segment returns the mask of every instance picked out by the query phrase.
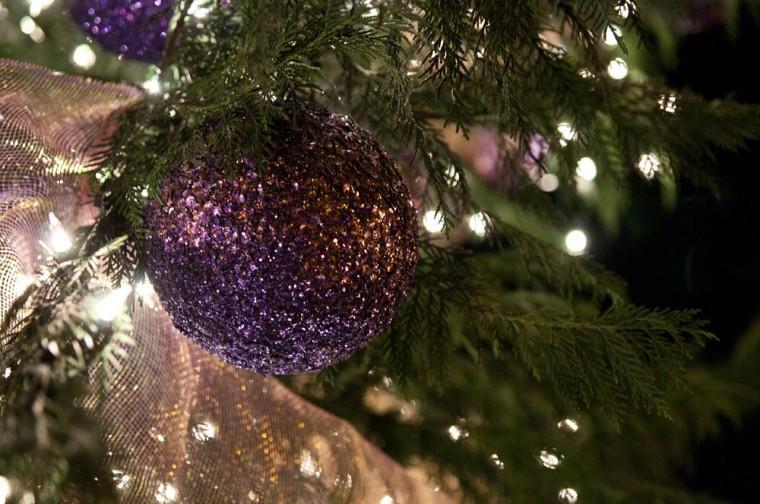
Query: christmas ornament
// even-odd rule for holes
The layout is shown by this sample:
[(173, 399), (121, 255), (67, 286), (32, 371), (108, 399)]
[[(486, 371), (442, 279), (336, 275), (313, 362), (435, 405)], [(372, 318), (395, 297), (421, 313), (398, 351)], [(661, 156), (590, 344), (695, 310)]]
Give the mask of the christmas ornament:
[(79, 27), (90, 37), (107, 49), (125, 57), (151, 63), (160, 62), (165, 46), (169, 24), (173, 11), (172, 0), (67, 0), (70, 14)]
[(266, 374), (287, 374), (318, 370), (348, 357), (389, 324), (397, 306), (406, 294), (414, 274), (417, 257), (417, 229), (415, 213), (396, 166), (372, 136), (347, 117), (316, 107), (299, 110), (293, 123), (278, 127), (273, 155), (265, 166), (259, 167), (243, 154), (234, 176), (227, 176), (210, 152), (200, 163), (185, 163), (166, 176), (161, 189), (161, 201), (151, 200), (146, 207), (146, 261), (149, 277), (177, 328), (215, 355), (235, 365)]

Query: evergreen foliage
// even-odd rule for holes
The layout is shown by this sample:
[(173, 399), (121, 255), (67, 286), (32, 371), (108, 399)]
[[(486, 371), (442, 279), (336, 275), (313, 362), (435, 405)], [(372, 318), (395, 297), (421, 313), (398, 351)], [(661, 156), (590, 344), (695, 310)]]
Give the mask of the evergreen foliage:
[[(142, 209), (147, 198), (158, 197), (161, 178), (171, 168), (212, 148), (230, 168), (243, 151), (265, 162), (273, 127), (287, 118), (287, 104), (315, 101), (350, 115), (375, 134), (410, 175), (428, 181), (422, 203), (445, 214), (447, 233), (470, 212), (490, 209), (491, 205), (443, 134), (445, 124), (467, 134), (483, 126), (512, 141), (501, 144), (501, 160), (524, 160), (538, 134), (550, 144), (550, 154), (532, 159), (572, 186), (579, 156), (595, 158), (602, 182), (625, 192), (642, 153), (655, 153), (662, 161), (662, 177), (689, 181), (719, 193), (720, 181), (711, 164), (713, 148), (737, 149), (760, 136), (760, 109), (730, 101), (709, 102), (689, 93), (678, 93), (678, 114), (664, 112), (658, 103), (672, 92), (656, 82), (608, 78), (597, 41), (612, 23), (637, 35), (619, 44), (652, 45), (643, 18), (646, 8), (627, 1), (629, 16), (619, 16), (620, 0), (510, 0), (382, 0), (240, 0), (230, 4), (210, 2), (210, 16), (201, 22), (189, 16), (190, 0), (178, 4), (177, 25), (160, 72), (161, 90), (125, 115), (109, 159), (90, 181), (102, 191), (102, 213), (95, 227), (81, 231), (84, 245), (70, 258), (43, 266), (43, 280), (18, 299), (3, 325), (3, 337), (13, 344), (3, 349), (0, 368), (13, 367), (12, 379), (1, 381), (0, 472), (38, 481), (42, 498), (52, 501), (72, 484), (97, 499), (109, 490), (89, 481), (100, 469), (97, 443), (83, 433), (91, 421), (71, 397), (81, 388), (87, 370), (100, 363), (107, 381), (108, 369), (129, 364), (128, 316), (107, 327), (95, 325), (86, 312), (85, 295), (99, 272), (104, 271), (113, 285), (141, 280)], [(352, 360), (322, 372), (319, 379), (292, 379), (292, 386), (385, 440), (387, 451), (405, 462), (427, 463), (456, 476), (461, 491), (473, 502), (533, 502), (554, 499), (562, 481), (580, 481), (583, 493), (608, 502), (656, 499), (692, 502), (672, 474), (675, 455), (688, 445), (690, 435), (708, 430), (720, 415), (739, 416), (740, 403), (756, 396), (744, 385), (749, 375), (691, 368), (689, 362), (712, 335), (696, 311), (639, 307), (627, 300), (624, 281), (589, 260), (567, 255), (553, 244), (563, 217), (524, 175), (506, 196), (516, 210), (508, 215), (490, 212), (491, 247), (483, 254), (434, 236), (423, 240), (416, 284), (389, 331)], [(420, 421), (349, 410), (362, 401), (368, 385), (417, 401)], [(536, 479), (536, 454), (556, 442), (567, 455), (557, 473)], [(557, 420), (579, 414), (586, 433), (579, 440), (553, 439)], [(471, 436), (458, 446), (443, 439), (461, 415)], [(556, 129), (561, 120), (573, 125), (578, 138), (566, 139)], [(0, 55), (12, 55), (13, 46), (0, 41)], [(126, 77), (139, 74), (134, 67), (125, 66)], [(44, 469), (48, 456), (57, 470)], [(659, 468), (641, 470), (655, 461)], [(378, 385), (383, 376), (392, 386)]]

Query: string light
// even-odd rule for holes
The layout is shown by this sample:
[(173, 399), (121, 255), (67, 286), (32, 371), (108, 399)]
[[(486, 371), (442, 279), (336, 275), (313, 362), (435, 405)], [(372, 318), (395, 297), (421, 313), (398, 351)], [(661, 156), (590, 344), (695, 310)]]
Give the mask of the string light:
[(569, 504), (576, 504), (578, 500), (578, 494), (576, 490), (572, 488), (564, 488), (559, 491), (558, 496), (559, 500), (564, 503)]
[(676, 112), (677, 108), (677, 100), (678, 98), (676, 94), (671, 92), (672, 93), (661, 95), (659, 99), (659, 108), (664, 112), (672, 114)]
[(586, 250), (588, 242), (586, 234), (581, 229), (575, 229), (569, 232), (568, 232), (565, 238), (565, 246), (567, 251), (570, 255), (579, 256), (583, 254)]
[(609, 25), (605, 30), (603, 34), (603, 41), (605, 45), (610, 46), (618, 46), (618, 39), (622, 35), (622, 31), (618, 26), (614, 25)]
[(88, 44), (81, 44), (76, 47), (72, 53), (72, 60), (75, 65), (86, 70), (92, 67), (96, 61), (96, 55), (92, 49)]
[(637, 166), (639, 170), (645, 178), (651, 180), (661, 168), (661, 162), (660, 157), (653, 153), (648, 153), (641, 156), (638, 162)]
[(44, 40), (45, 36), (44, 32), (36, 23), (30, 16), (25, 16), (20, 19), (19, 23), (19, 27), (22, 32), (30, 37), (33, 41), (38, 43)]
[(446, 170), (445, 175), (446, 180), (449, 186), (454, 187), (458, 184), (460, 180), (460, 176), (454, 165), (450, 165)]
[(552, 192), (556, 191), (559, 187), (560, 183), (559, 179), (556, 175), (549, 173), (545, 173), (535, 182), (539, 189), (545, 192)]
[(54, 0), (26, 0), (29, 5), (29, 14), (33, 17), (38, 17), (41, 13), (44, 10), (51, 6), (54, 2)]
[(631, 0), (623, 0), (617, 5), (615, 9), (617, 14), (623, 19), (627, 19), (634, 7), (634, 6)]
[(380, 499), (379, 504), (395, 504), (395, 501), (392, 496), (388, 495), (385, 495)]
[(491, 462), (494, 466), (500, 470), (504, 470), (504, 463), (496, 453), (492, 453), (489, 458)]
[(628, 74), (628, 66), (626, 62), (621, 58), (616, 58), (611, 60), (607, 68), (608, 75), (613, 79), (618, 80), (624, 79)]
[(211, 10), (209, 6), (210, 4), (201, 5), (200, 2), (193, 2), (188, 10), (188, 14), (197, 19), (203, 19), (207, 18)]
[(92, 306), (92, 313), (95, 319), (105, 322), (112, 322), (125, 308), (125, 303), (127, 298), (132, 290), (131, 286), (127, 285), (123, 286), (96, 297)]
[(159, 94), (161, 91), (161, 87), (160, 78), (158, 75), (154, 75), (154, 76), (147, 80), (148, 81), (143, 82), (142, 87), (150, 94)]
[(455, 442), (468, 437), (470, 433), (465, 430), (457, 425), (451, 425), (447, 430), (449, 437)]
[(67, 252), (73, 245), (71, 237), (62, 226), (60, 221), (54, 213), (50, 212), (48, 216), (50, 232), (48, 242), (51, 250), (56, 254), (61, 254)]
[(594, 180), (597, 174), (597, 168), (595, 162), (589, 157), (584, 157), (579, 160), (577, 164), (576, 173), (580, 178), (585, 180), (590, 181)]
[(488, 224), (488, 219), (485, 213), (479, 212), (470, 216), (468, 220), (468, 226), (475, 235), (479, 237), (483, 237), (487, 234)]
[(566, 122), (562, 122), (557, 125), (557, 131), (560, 137), (560, 141), (559, 142), (562, 147), (566, 146), (569, 141), (577, 140), (577, 132), (572, 125)]
[(429, 210), (424, 213), (422, 224), (424, 228), (430, 233), (438, 233), (442, 232), (445, 226), (444, 216), (439, 212), (435, 210)]
[(541, 463), (544, 467), (549, 469), (554, 470), (558, 467), (561, 462), (558, 456), (553, 453), (549, 452), (545, 450), (542, 450), (539, 455), (539, 459)]
[(135, 293), (138, 299), (139, 300), (147, 305), (151, 308), (155, 308), (155, 292), (153, 287), (151, 283), (147, 277), (143, 280), (135, 284)]
[(11, 486), (9, 480), (3, 476), (0, 476), (0, 504), (5, 504), (8, 498), (11, 494)]
[(562, 420), (557, 424), (558, 429), (568, 432), (573, 433), (578, 432), (579, 428), (578, 422), (571, 418), (566, 418)]
[(154, 495), (155, 499), (160, 504), (166, 504), (171, 502), (175, 502), (178, 496), (178, 492), (176, 488), (170, 483), (160, 483)]

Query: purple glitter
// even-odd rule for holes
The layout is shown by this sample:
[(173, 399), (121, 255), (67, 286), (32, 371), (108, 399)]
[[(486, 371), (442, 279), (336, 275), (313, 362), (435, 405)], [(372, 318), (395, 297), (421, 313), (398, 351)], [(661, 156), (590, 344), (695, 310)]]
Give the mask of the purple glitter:
[(314, 106), (299, 112), (295, 129), (283, 128), (275, 139), (276, 148), (268, 163), (257, 171), (249, 159), (240, 160), (235, 176), (226, 176), (210, 154), (199, 166), (187, 162), (165, 177), (162, 187), (162, 203), (153, 199), (146, 207), (146, 263), (149, 276), (176, 327), (212, 353), (232, 364), (266, 374), (290, 374), (318, 370), (347, 358), (390, 324), (399, 302), (406, 296), (415, 272), (417, 257), (417, 223), (407, 190), (394, 164), (374, 138), (349, 118)]
[(132, 59), (153, 63), (157, 63), (161, 60), (166, 42), (169, 23), (173, 13), (172, 0), (67, 0), (68, 9), (73, 19), (86, 34), (106, 48), (116, 53)]

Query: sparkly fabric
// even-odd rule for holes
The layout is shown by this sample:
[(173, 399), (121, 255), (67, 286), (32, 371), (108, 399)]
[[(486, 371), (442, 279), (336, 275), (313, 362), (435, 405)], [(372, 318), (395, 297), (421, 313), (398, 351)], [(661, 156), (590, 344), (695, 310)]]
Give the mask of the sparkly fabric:
[[(131, 347), (124, 367), (115, 375), (111, 389), (103, 396), (95, 383), (84, 406), (100, 411), (119, 503), (295, 503), (418, 504), (450, 502), (447, 497), (435, 492), (364, 440), (353, 427), (294, 395), (273, 378), (260, 376), (218, 361), (177, 331), (153, 294), (133, 313), (135, 347)], [(108, 131), (112, 131), (117, 112), (140, 98), (140, 93), (129, 88), (72, 78), (26, 65), (0, 60), (0, 301), (0, 318), (8, 309), (21, 276), (33, 272), (46, 236), (47, 213), (54, 210), (69, 230), (90, 219), (79, 200), (80, 174), (93, 167), (105, 152)], [(0, 337), (0, 352), (5, 352), (7, 342)]]
[(87, 35), (109, 50), (132, 59), (153, 63), (160, 62), (166, 44), (168, 27), (173, 13), (172, 0), (66, 0), (69, 12), (76, 23)]
[(258, 171), (247, 159), (240, 162), (236, 176), (228, 177), (209, 155), (201, 165), (185, 164), (164, 178), (161, 201), (150, 201), (146, 209), (146, 259), (149, 276), (176, 327), (212, 353), (233, 364), (265, 374), (288, 374), (318, 370), (348, 357), (388, 325), (413, 280), (417, 257), (417, 223), (407, 190), (393, 162), (371, 135), (348, 118), (314, 106), (300, 112), (294, 130), (284, 126), (273, 143), (278, 146), (267, 165)]

